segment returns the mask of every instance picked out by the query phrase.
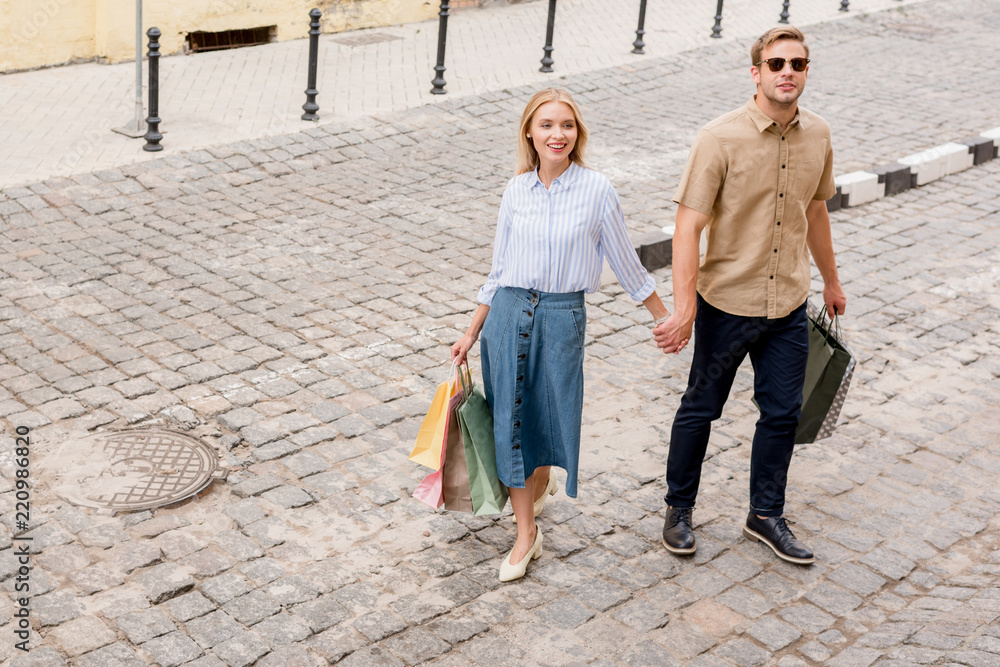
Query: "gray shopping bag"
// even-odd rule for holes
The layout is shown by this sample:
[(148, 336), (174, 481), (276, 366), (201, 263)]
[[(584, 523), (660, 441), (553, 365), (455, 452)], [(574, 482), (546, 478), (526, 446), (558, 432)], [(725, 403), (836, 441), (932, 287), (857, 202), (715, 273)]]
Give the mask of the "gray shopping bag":
[(795, 444), (811, 443), (831, 435), (839, 417), (856, 364), (856, 359), (844, 343), (839, 329), (839, 318), (835, 317), (832, 323), (827, 321), (825, 305), (819, 313), (810, 304), (808, 308), (809, 332), (809, 356), (806, 369), (801, 416), (795, 438)]

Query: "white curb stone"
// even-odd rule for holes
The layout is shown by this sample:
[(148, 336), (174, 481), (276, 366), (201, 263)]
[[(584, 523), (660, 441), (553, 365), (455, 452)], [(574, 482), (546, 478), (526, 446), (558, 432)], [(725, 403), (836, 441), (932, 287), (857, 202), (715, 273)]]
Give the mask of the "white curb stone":
[(910, 166), (915, 179), (915, 185), (920, 186), (940, 178), (945, 175), (946, 161), (946, 156), (941, 154), (934, 149), (930, 149), (899, 158), (898, 163)]
[(1000, 127), (985, 131), (980, 134), (980, 136), (993, 140), (995, 144), (1000, 144)]
[(897, 161), (910, 167), (916, 177), (916, 185), (919, 186), (972, 166), (973, 157), (968, 151), (968, 146), (953, 143), (949, 143), (901, 158)]
[(938, 147), (946, 156), (946, 175), (956, 173), (972, 167), (974, 163), (974, 155), (970, 150), (968, 145), (956, 143), (949, 143)]
[(848, 197), (843, 205), (851, 207), (873, 201), (884, 196), (885, 190), (884, 184), (880, 184), (878, 180), (878, 174), (862, 171), (857, 171), (841, 175), (835, 178), (835, 184), (841, 186), (841, 193)]

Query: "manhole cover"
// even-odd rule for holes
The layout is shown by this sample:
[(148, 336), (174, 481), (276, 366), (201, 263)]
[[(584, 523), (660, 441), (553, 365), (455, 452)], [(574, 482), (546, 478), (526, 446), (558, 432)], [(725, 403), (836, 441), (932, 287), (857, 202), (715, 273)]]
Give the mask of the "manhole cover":
[(215, 478), (224, 478), (228, 472), (217, 468), (217, 452), (209, 446), (185, 434), (163, 429), (142, 429), (96, 434), (64, 443), (58, 459), (58, 482), (55, 492), (71, 503), (82, 506), (120, 511), (149, 509), (174, 503), (200, 492)]
[(371, 32), (356, 33), (358, 34), (344, 35), (339, 37), (333, 38), (333, 41), (350, 47), (361, 46), (383, 42), (401, 40), (402, 37), (385, 33)]

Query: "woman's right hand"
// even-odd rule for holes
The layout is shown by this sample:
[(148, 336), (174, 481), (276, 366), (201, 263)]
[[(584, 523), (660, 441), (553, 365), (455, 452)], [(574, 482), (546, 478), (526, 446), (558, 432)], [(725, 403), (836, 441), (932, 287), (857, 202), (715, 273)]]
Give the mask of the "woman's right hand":
[(465, 362), (469, 351), (476, 341), (476, 338), (467, 333), (455, 343), (451, 346), (451, 359), (457, 366)]
[(478, 339), (490, 309), (488, 305), (480, 304), (474, 314), (469, 328), (463, 336), (455, 343), (451, 346), (451, 359), (457, 366), (466, 361), (466, 358), (469, 351)]

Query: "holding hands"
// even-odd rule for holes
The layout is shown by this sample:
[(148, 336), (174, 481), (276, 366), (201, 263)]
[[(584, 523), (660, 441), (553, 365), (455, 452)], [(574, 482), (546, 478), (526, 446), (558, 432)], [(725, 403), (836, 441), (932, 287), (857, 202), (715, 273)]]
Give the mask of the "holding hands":
[(674, 353), (679, 354), (687, 344), (692, 334), (693, 320), (681, 317), (676, 311), (665, 320), (655, 327), (653, 333), (657, 346), (663, 350), (664, 354)]
[(679, 353), (687, 343), (690, 337), (693, 318), (687, 325), (686, 334), (680, 335), (683, 331), (678, 330), (678, 318), (676, 312), (671, 315), (655, 292), (642, 302), (655, 319), (653, 333), (657, 346), (662, 349), (664, 353)]

